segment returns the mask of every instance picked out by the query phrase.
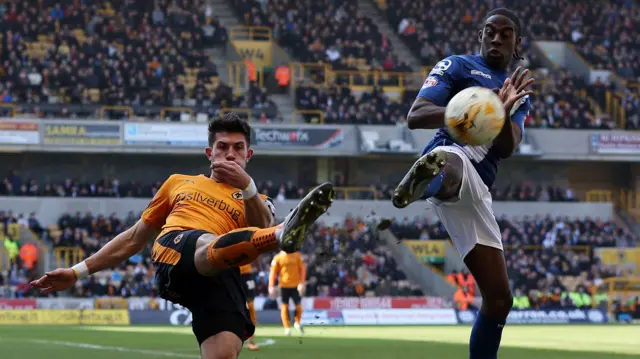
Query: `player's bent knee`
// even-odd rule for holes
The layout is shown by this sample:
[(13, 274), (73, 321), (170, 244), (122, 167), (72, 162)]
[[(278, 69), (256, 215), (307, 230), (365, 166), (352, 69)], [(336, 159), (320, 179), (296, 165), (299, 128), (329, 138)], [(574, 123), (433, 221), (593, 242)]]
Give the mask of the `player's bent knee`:
[(206, 339), (201, 345), (201, 355), (202, 359), (236, 359), (239, 355), (242, 348), (242, 342), (236, 334), (229, 332), (222, 332)]
[(486, 298), (483, 298), (483, 306), (486, 312), (492, 316), (501, 319), (506, 319), (509, 313), (513, 306), (513, 297), (511, 291), (507, 291), (503, 293), (487, 293)]

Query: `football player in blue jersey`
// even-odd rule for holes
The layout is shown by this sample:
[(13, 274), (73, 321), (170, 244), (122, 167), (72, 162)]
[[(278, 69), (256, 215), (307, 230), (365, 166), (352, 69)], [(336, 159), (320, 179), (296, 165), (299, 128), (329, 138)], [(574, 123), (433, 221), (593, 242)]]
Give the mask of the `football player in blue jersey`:
[[(521, 42), (519, 18), (510, 10), (499, 8), (489, 12), (478, 34), (482, 52), (478, 55), (451, 56), (441, 61), (432, 69), (408, 114), (408, 125), (410, 129), (440, 129), (435, 136), (395, 190), (393, 197), (394, 207), (403, 208), (425, 196), (433, 205), (457, 249), (478, 284), (482, 297), (482, 304), (471, 333), (470, 344), (470, 359), (496, 359), (503, 328), (513, 303), (503, 252), (500, 230), (492, 210), (492, 200), (489, 190), (495, 179), (499, 162), (511, 156), (521, 141), (524, 131), (524, 121), (530, 109), (528, 96), (533, 79), (528, 79), (528, 70), (519, 67), (509, 76), (507, 70), (513, 60), (519, 60), (518, 48)], [(507, 116), (504, 127), (492, 143), (482, 146), (470, 146), (457, 142), (444, 128), (445, 107), (450, 99), (461, 90), (473, 86), (479, 86), (492, 89), (497, 92), (504, 105)]]

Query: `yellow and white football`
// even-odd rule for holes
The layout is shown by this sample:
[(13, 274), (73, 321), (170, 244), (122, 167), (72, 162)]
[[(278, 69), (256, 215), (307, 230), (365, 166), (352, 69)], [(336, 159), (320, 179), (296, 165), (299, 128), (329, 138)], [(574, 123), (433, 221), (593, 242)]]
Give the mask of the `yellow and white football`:
[(500, 132), (504, 124), (505, 118), (505, 110), (501, 100), (491, 89), (480, 87), (471, 87), (463, 90), (456, 94), (449, 102), (446, 108), (445, 115), (445, 126), (450, 134), (458, 141), (469, 145), (478, 146), (485, 145), (493, 141)]

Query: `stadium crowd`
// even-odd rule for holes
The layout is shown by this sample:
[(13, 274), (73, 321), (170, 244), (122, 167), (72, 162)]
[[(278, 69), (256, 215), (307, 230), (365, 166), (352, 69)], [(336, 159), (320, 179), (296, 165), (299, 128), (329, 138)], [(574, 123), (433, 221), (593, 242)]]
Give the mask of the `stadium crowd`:
[[(159, 180), (151, 183), (141, 183), (136, 181), (122, 182), (117, 179), (99, 181), (95, 183), (67, 178), (61, 183), (54, 183), (46, 182), (42, 185), (33, 179), (23, 179), (17, 172), (13, 171), (0, 182), (0, 195), (10, 196), (77, 197), (94, 197), (117, 198), (131, 197), (136, 198), (152, 198), (163, 183)], [(549, 185), (526, 183), (511, 184), (501, 189), (494, 186), (492, 193), (494, 200), (505, 201), (541, 201), (564, 202), (578, 201), (572, 189)], [(283, 201), (289, 199), (301, 199), (311, 186), (305, 186), (289, 181), (279, 184), (268, 180), (256, 182), (259, 192), (268, 196), (276, 201)], [(391, 199), (395, 184), (374, 184), (370, 189), (347, 194), (349, 199)], [(346, 192), (339, 191), (336, 198), (343, 199), (347, 196)], [(349, 187), (344, 184), (340, 184), (341, 187)]]
[(410, 72), (411, 68), (394, 53), (392, 44), (379, 30), (377, 25), (368, 17), (363, 15), (358, 9), (358, 2), (354, 0), (336, 2), (328, 0), (299, 2), (301, 1), (282, 0), (266, 2), (251, 0), (232, 0), (237, 12), (243, 19), (246, 26), (266, 26), (272, 29), (274, 38), (283, 47), (290, 50), (297, 60), (305, 62), (330, 64), (334, 70), (359, 70), (363, 71), (376, 70), (403, 72)]
[[(220, 108), (252, 108), (253, 120), (276, 121), (281, 117), (267, 91), (252, 83), (243, 95), (236, 95), (232, 88), (218, 80), (216, 65), (204, 50), (209, 46), (225, 46), (229, 36), (225, 27), (214, 15), (214, 9), (201, 0), (163, 1), (152, 2), (69, 2), (47, 1), (36, 4), (5, 2), (0, 4), (0, 103), (19, 104), (19, 112), (38, 117), (99, 117), (97, 105), (132, 106), (136, 116), (159, 119), (162, 106), (186, 106), (210, 117), (217, 115)], [(364, 73), (371, 70), (408, 73), (413, 71), (404, 60), (398, 58), (391, 44), (372, 19), (360, 13), (356, 0), (334, 3), (328, 0), (317, 2), (234, 0), (232, 4), (246, 25), (270, 27), (277, 42), (290, 51), (298, 61), (330, 64), (334, 70), (359, 70), (364, 75), (351, 78), (339, 74), (324, 86), (305, 84), (295, 90), (296, 109), (326, 111), (326, 123), (385, 124), (403, 123), (416, 91), (405, 91), (398, 100), (389, 98), (379, 86), (357, 95), (344, 86), (350, 82), (371, 85), (372, 78)], [(637, 22), (638, 5), (630, 1), (605, 2), (564, 0), (545, 5), (513, 0), (502, 0), (494, 5), (513, 8), (523, 18), (523, 66), (537, 70), (535, 77), (544, 84), (544, 95), (533, 96), (528, 127), (609, 129), (617, 126), (607, 113), (607, 92), (612, 86), (606, 78), (589, 86), (562, 70), (547, 70), (529, 47), (533, 39), (563, 40), (575, 44), (587, 59), (598, 68), (611, 69), (631, 81), (638, 77), (638, 35), (631, 31)], [(386, 17), (392, 27), (425, 66), (432, 66), (440, 59), (453, 54), (476, 53), (479, 45), (476, 39), (478, 22), (489, 8), (483, 1), (423, 2), (386, 1)], [(637, 88), (632, 85), (616, 97), (624, 111), (627, 129), (640, 129), (640, 99)], [(128, 112), (114, 109), (102, 113), (111, 118), (128, 118)], [(381, 77), (378, 86), (397, 82), (397, 78)], [(181, 120), (180, 112), (176, 112), (163, 119)], [(0, 108), (2, 114), (10, 109)]]
[[(213, 61), (205, 52), (205, 47), (227, 45), (227, 29), (213, 15), (211, 7), (199, 0), (165, 1), (150, 2), (130, 1), (108, 2), (70, 2), (48, 1), (34, 3), (0, 2), (0, 81), (0, 103), (18, 104), (20, 112), (39, 117), (96, 117), (97, 105), (131, 106), (138, 116), (158, 118), (160, 106), (188, 106), (198, 108), (200, 112), (215, 116), (219, 108), (225, 107), (275, 110), (275, 105), (262, 89), (251, 87), (244, 96), (236, 96), (230, 87), (218, 80), (218, 69)], [(127, 114), (119, 111), (108, 111), (107, 114), (122, 118)]]
[[(527, 308), (572, 307), (590, 306), (593, 300), (606, 303), (606, 297), (587, 295), (606, 278), (618, 275), (627, 275), (628, 269), (606, 267), (593, 254), (595, 247), (632, 247), (638, 244), (638, 238), (627, 230), (616, 226), (614, 222), (588, 218), (572, 220), (537, 216), (529, 218), (499, 218), (498, 222), (502, 232), (507, 265), (517, 303)], [(318, 224), (311, 230), (302, 250), (304, 259), (308, 266), (307, 296), (402, 296), (423, 295), (418, 286), (411, 283), (397, 266), (389, 248), (380, 241), (371, 223), (361, 219), (348, 217), (341, 225), (329, 226)], [(20, 223), (41, 233), (43, 240), (56, 248), (76, 248), (88, 256), (94, 253), (117, 234), (135, 223), (138, 216), (132, 212), (125, 218), (84, 213), (64, 214), (56, 225), (44, 231), (33, 214), (29, 219), (2, 212), (0, 218), (7, 228), (8, 223)], [(74, 296), (154, 296), (157, 292), (149, 247), (113, 270), (102, 272), (78, 284), (73, 292)], [(442, 223), (430, 223), (426, 218), (394, 219), (391, 229), (398, 239), (434, 240), (448, 238)], [(17, 258), (10, 270), (1, 274), (4, 285), (11, 285), (15, 296), (38, 295), (25, 286), (32, 275)], [(453, 301), (461, 308), (472, 305), (476, 289), (473, 277), (466, 272), (453, 272), (447, 277), (451, 283), (460, 286)], [(256, 281), (258, 294), (266, 296), (271, 255), (265, 255), (256, 262)]]
[[(639, 35), (634, 29), (638, 24), (639, 7), (636, 2), (623, 0), (610, 2), (565, 0), (532, 3), (518, 0), (501, 0), (494, 3), (496, 7), (504, 6), (515, 11), (521, 19), (523, 28), (522, 59), (520, 64), (535, 71), (537, 80), (556, 82), (549, 90), (553, 93), (532, 100), (535, 123), (529, 124), (536, 127), (589, 128), (610, 128), (614, 126), (605, 115), (596, 110), (596, 103), (601, 110), (606, 108), (606, 91), (613, 88), (607, 79), (598, 79), (589, 86), (589, 91), (583, 92), (587, 87), (575, 78), (568, 84), (567, 74), (544, 74), (542, 63), (534, 51), (529, 51), (532, 40), (547, 40), (564, 41), (574, 45), (590, 64), (596, 69), (612, 70), (622, 77), (631, 81), (632, 86), (624, 90), (619, 100), (627, 118), (626, 128), (631, 129), (639, 128), (638, 112), (640, 107), (637, 84), (640, 77)], [(432, 66), (441, 59), (454, 54), (471, 54), (479, 52), (479, 44), (476, 40), (479, 22), (490, 9), (484, 1), (446, 1), (413, 2), (402, 0), (391, 0), (386, 2), (386, 18), (399, 36), (422, 62), (424, 66)], [(587, 102), (589, 96), (595, 104)], [(575, 97), (571, 101), (566, 97)]]

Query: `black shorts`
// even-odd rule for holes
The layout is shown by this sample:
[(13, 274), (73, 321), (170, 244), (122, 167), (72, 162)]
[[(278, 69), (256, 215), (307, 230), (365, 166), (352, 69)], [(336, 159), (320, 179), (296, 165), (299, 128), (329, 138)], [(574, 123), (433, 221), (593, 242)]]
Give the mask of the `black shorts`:
[(301, 297), (297, 289), (298, 288), (281, 288), (281, 292), (282, 304), (284, 304), (288, 305), (290, 301), (291, 298), (296, 306), (297, 305), (301, 304)]
[(255, 288), (256, 288), (255, 278), (254, 274), (250, 273), (246, 273), (248, 274), (241, 274), (241, 279), (244, 286), (245, 293), (247, 301), (253, 301), (256, 296), (256, 292)]
[(159, 291), (159, 296), (189, 309), (192, 314), (192, 329), (200, 345), (208, 338), (224, 331), (235, 333), (243, 342), (254, 334), (255, 327), (250, 318), (246, 303), (246, 299), (239, 269), (236, 267), (225, 270), (212, 277), (203, 276), (197, 272), (194, 260), (197, 239), (208, 232), (200, 230), (188, 230), (186, 231), (174, 231), (166, 234), (157, 240), (158, 244), (167, 250), (176, 252), (180, 254), (180, 259), (174, 264), (155, 262), (156, 270), (156, 280)]

